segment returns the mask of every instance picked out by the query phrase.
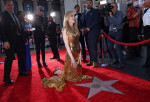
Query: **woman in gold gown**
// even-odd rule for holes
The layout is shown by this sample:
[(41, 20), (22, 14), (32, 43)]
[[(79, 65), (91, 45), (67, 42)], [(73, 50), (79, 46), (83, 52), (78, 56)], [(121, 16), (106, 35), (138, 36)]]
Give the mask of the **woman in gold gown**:
[(64, 70), (61, 75), (62, 76), (54, 76), (49, 79), (45, 78), (42, 80), (42, 84), (47, 88), (48, 87), (50, 88), (55, 87), (57, 91), (62, 91), (64, 86), (66, 85), (65, 80), (72, 82), (75, 82), (80, 81), (84, 79), (89, 79), (93, 78), (87, 75), (82, 75), (82, 70), (81, 55), (79, 39), (80, 35), (75, 18), (73, 12), (74, 11), (69, 11), (65, 14), (64, 18), (63, 29), (63, 38), (65, 45), (67, 51), (65, 57)]

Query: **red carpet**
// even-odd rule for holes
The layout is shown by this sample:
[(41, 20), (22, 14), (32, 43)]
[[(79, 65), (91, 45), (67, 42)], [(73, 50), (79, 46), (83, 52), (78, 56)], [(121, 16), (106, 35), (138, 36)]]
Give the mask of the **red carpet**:
[[(120, 79), (120, 80), (112, 85), (114, 87), (122, 92), (126, 94), (127, 95), (122, 95), (114, 93), (103, 91), (99, 93), (87, 100), (88, 90), (90, 88), (86, 88), (78, 86), (72, 85), (75, 84), (71, 82), (67, 82), (67, 85), (62, 92), (58, 92), (53, 88), (44, 88), (42, 84), (41, 83), (41, 79), (45, 77), (49, 77), (53, 76), (52, 72), (54, 69), (54, 67), (59, 67), (63, 69), (63, 65), (65, 56), (65, 50), (59, 50), (60, 55), (62, 60), (59, 63), (55, 60), (51, 60), (48, 58), (52, 57), (52, 53), (49, 51), (46, 52), (46, 61), (48, 65), (48, 67), (39, 69), (37, 66), (35, 58), (35, 53), (31, 54), (32, 58), (32, 69), (33, 70), (29, 71), (32, 75), (25, 77), (18, 76), (17, 60), (16, 59), (13, 63), (13, 67), (11, 73), (11, 78), (16, 82), (12, 85), (7, 85), (3, 83), (3, 71), (4, 65), (0, 63), (0, 102), (150, 102), (150, 82), (136, 77), (125, 73), (115, 69), (109, 67), (105, 68), (100, 67), (95, 69), (91, 67), (87, 67), (84, 62), (83, 65), (83, 73), (91, 76), (95, 76), (105, 81), (107, 80)], [(79, 82), (75, 82), (78, 83), (85, 83), (90, 82), (93, 80), (91, 78), (90, 80), (86, 80)]]

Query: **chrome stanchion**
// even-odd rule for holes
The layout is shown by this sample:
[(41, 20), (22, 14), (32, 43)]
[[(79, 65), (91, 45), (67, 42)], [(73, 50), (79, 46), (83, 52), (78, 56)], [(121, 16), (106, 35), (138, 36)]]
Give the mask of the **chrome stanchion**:
[(104, 32), (105, 31), (101, 30), (101, 34), (102, 44), (102, 64), (99, 66), (104, 67), (109, 66), (107, 65), (109, 64), (105, 63), (107, 59), (104, 58), (104, 44), (106, 43), (105, 40), (104, 36)]
[[(0, 40), (0, 59), (1, 60), (2, 56), (2, 53), (1, 55), (2, 51), (2, 46), (3, 44)], [(0, 60), (0, 65), (1, 64), (5, 62), (3, 61), (1, 61)]]

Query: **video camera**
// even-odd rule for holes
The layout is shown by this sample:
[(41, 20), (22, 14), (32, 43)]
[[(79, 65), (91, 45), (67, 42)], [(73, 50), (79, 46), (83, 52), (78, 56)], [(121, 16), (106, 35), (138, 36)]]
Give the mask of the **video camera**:
[(100, 12), (102, 16), (108, 16), (109, 12), (112, 12), (113, 6), (109, 3), (106, 4), (102, 7), (100, 8)]

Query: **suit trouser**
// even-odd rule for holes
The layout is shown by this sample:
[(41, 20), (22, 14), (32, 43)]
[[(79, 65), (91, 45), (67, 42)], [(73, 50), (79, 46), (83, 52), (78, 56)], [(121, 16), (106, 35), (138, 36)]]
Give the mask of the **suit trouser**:
[(38, 63), (40, 60), (40, 51), (41, 49), (42, 56), (42, 60), (45, 61), (45, 36), (44, 35), (40, 37), (35, 37), (37, 36), (34, 37), (36, 49), (36, 59)]
[[(123, 54), (122, 50), (121, 45), (115, 43), (108, 39), (108, 45), (109, 51), (110, 51), (112, 55), (115, 60), (119, 60), (119, 61), (122, 65), (123, 61)], [(117, 41), (122, 41), (122, 30), (118, 30), (117, 32), (109, 32), (109, 34), (108, 35), (112, 38)], [(114, 43), (116, 46), (116, 52), (114, 48), (114, 47)]]
[(55, 57), (57, 57), (58, 59), (59, 56), (57, 44), (57, 37), (55, 36), (52, 37), (52, 35), (49, 39), (51, 49), (54, 56)]
[[(132, 43), (138, 42), (137, 36), (140, 34), (140, 28), (136, 27), (130, 27), (129, 30), (129, 42)], [(135, 45), (137, 46), (128, 46), (129, 53), (129, 57), (130, 56), (136, 57), (140, 55), (140, 45)]]
[(79, 41), (80, 41), (82, 49), (83, 60), (86, 60), (86, 52), (85, 45), (84, 36), (80, 35)]
[(19, 72), (23, 72), (27, 71), (25, 70), (23, 58), (24, 54), (24, 48), (22, 40), (22, 36), (20, 35), (18, 35), (16, 40), (16, 44), (12, 45), (10, 42), (10, 49), (8, 50), (6, 50), (6, 56), (4, 66), (4, 79), (9, 79), (10, 78), (10, 74), (13, 60), (15, 52), (17, 53), (18, 61)]
[[(149, 64), (150, 66), (150, 42), (148, 43), (146, 43), (147, 51), (146, 61), (145, 64)], [(150, 26), (146, 26), (145, 28), (144, 26), (144, 33), (145, 39), (150, 39)]]
[(88, 42), (88, 48), (90, 56), (90, 61), (97, 62), (98, 62), (97, 55), (97, 45), (99, 36), (99, 32), (98, 34), (95, 30), (95, 33), (94, 31), (89, 33), (86, 35), (86, 42)]

